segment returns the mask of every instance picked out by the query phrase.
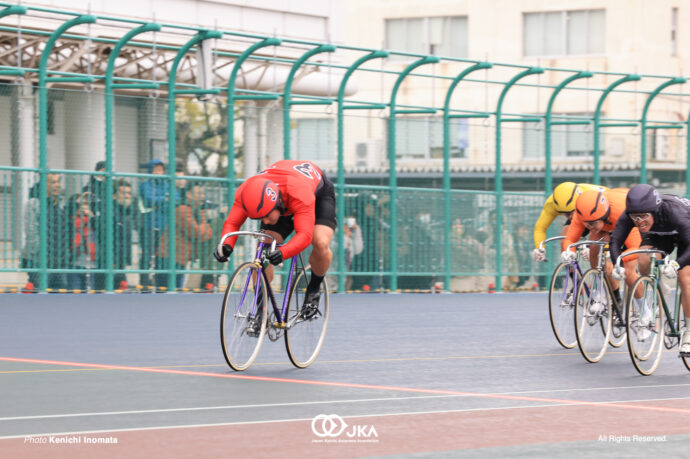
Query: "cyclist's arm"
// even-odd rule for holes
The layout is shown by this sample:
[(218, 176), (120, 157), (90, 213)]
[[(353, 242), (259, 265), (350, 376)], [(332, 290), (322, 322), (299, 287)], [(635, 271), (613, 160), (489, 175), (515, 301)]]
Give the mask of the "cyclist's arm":
[[(563, 251), (567, 250), (568, 246), (578, 241), (582, 236), (585, 230), (584, 224), (578, 215), (574, 212), (572, 219), (565, 237), (562, 241), (562, 249)], [(575, 248), (570, 250), (575, 251)]]
[(282, 253), (285, 260), (298, 254), (310, 245), (312, 241), (313, 231), (315, 223), (315, 210), (313, 204), (310, 206), (300, 206), (300, 209), (294, 212), (294, 222), (295, 234), (290, 241), (279, 249)]
[(539, 247), (540, 243), (546, 239), (546, 233), (549, 227), (559, 214), (555, 209), (551, 197), (549, 197), (546, 202), (542, 211), (534, 227), (534, 240), (535, 248)]
[(624, 242), (628, 237), (634, 226), (633, 222), (627, 214), (627, 212), (623, 212), (620, 216), (616, 224), (616, 226), (611, 236), (609, 246), (611, 262), (615, 263), (620, 255)]
[(673, 223), (675, 228), (678, 233), (678, 247), (684, 247), (685, 249), (682, 253), (678, 252), (676, 262), (682, 267), (690, 265), (690, 217), (686, 212), (682, 215), (675, 215), (672, 217), (674, 221)]
[[(641, 242), (641, 236), (639, 232), (638, 228), (633, 228), (630, 232), (625, 240), (625, 247), (626, 251), (636, 250), (640, 248)], [(637, 259), (638, 255), (625, 256), (625, 252), (622, 253), (623, 258), (622, 261), (627, 262)]]
[[(247, 216), (240, 203), (236, 200), (233, 205), (224, 223), (222, 230), (222, 235), (232, 232), (238, 231), (247, 218)], [(237, 235), (226, 240), (225, 244), (234, 248), (237, 239)]]

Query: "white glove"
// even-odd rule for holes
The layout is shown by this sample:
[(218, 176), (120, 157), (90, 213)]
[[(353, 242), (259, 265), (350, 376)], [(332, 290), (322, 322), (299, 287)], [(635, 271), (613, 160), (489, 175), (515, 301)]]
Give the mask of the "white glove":
[(570, 251), (571, 250), (566, 250), (561, 253), (560, 258), (562, 263), (570, 263), (576, 260), (577, 257), (576, 252)]
[(663, 276), (668, 278), (673, 279), (677, 277), (677, 273), (679, 269), (679, 265), (674, 259), (661, 267), (661, 272)]
[(625, 279), (625, 269), (622, 265), (617, 267), (616, 266), (612, 272), (612, 275), (613, 279), (620, 281), (624, 279)]
[(546, 250), (537, 248), (533, 250), (532, 255), (534, 261), (537, 262), (541, 262), (545, 260), (546, 258), (545, 251)]
[(580, 250), (581, 257), (582, 256), (585, 261), (589, 261), (590, 257), (590, 251), (589, 247), (585, 247)]

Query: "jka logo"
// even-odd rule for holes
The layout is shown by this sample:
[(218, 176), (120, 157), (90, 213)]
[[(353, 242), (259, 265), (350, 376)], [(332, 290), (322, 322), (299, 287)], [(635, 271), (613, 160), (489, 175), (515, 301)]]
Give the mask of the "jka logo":
[(378, 438), (378, 434), (374, 426), (362, 425), (357, 425), (349, 426), (340, 416), (333, 414), (329, 415), (321, 414), (313, 418), (311, 427), (314, 434), (322, 438), (328, 437), (333, 438), (339, 437), (343, 433), (350, 438)]

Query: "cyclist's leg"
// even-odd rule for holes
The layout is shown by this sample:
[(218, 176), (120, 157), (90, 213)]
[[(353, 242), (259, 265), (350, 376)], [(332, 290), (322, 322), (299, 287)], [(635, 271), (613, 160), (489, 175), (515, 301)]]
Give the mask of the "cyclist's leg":
[(309, 261), (312, 271), (312, 273), (321, 276), (325, 276), (331, 263), (333, 257), (332, 252), (330, 249), (330, 243), (335, 231), (331, 227), (317, 223), (314, 228), (312, 243), (312, 253), (310, 254)]
[(325, 276), (332, 260), (332, 253), (330, 249), (330, 243), (335, 231), (337, 227), (335, 201), (334, 185), (324, 176), (324, 184), (321, 190), (316, 194), (315, 209), (315, 224), (312, 241), (312, 252), (309, 259), (312, 272), (311, 278), (307, 287), (307, 293), (305, 296), (305, 305), (309, 304), (314, 308), (318, 306), (319, 298), (319, 290)]

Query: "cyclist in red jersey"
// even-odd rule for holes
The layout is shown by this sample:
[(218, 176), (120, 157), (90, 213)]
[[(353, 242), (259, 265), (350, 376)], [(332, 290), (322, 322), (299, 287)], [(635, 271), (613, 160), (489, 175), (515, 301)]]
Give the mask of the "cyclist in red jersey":
[[(332, 260), (332, 253), (329, 246), (336, 227), (335, 198), (334, 187), (320, 168), (310, 161), (280, 160), (258, 174), (247, 179), (236, 191), (234, 203), (223, 225), (222, 234), (238, 231), (247, 218), (261, 220), (261, 229), (275, 238), (280, 244), (295, 230), (295, 235), (288, 243), (267, 254), (267, 259), (274, 265), (278, 265), (284, 260), (297, 255), (311, 244), (313, 249), (309, 259), (312, 273), (305, 297), (304, 310), (316, 312), (320, 300), (319, 289)], [(220, 262), (226, 262), (232, 253), (237, 237), (227, 239), (221, 248), (214, 251), (215, 258)], [(270, 281), (273, 275), (273, 270), (270, 266), (266, 271)]]

